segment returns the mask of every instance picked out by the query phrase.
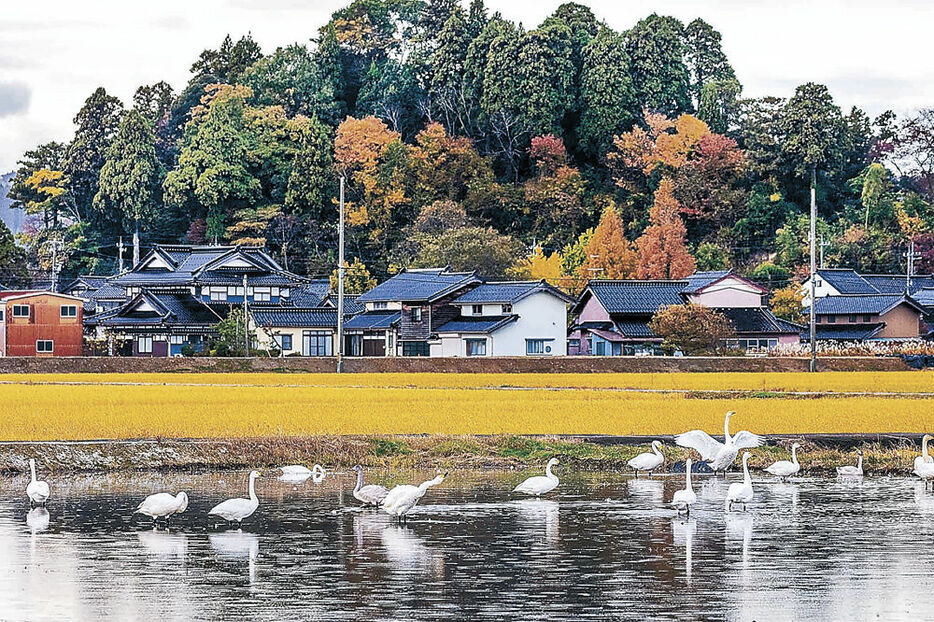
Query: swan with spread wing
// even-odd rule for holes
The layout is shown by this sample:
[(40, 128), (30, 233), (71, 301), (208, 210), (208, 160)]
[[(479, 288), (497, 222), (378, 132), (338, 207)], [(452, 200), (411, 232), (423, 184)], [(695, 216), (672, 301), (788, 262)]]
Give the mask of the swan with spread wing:
[(762, 445), (765, 441), (764, 437), (745, 431), (741, 431), (732, 436), (729, 432), (729, 420), (735, 411), (730, 411), (726, 413), (724, 424), (724, 442), (721, 443), (702, 430), (693, 430), (676, 436), (675, 441), (677, 445), (688, 448), (695, 449), (708, 464), (709, 468), (715, 472), (721, 471), (725, 472), (735, 460), (740, 450), (754, 448)]

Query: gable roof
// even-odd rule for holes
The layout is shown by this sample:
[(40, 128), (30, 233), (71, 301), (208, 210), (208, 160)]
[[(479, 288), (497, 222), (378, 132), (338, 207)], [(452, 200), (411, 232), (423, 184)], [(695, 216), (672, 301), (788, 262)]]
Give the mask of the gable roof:
[[(876, 295), (852, 295), (830, 296), (818, 298), (815, 304), (815, 313), (819, 315), (834, 314), (884, 314), (900, 304), (907, 304), (919, 312), (923, 312), (922, 308), (910, 298), (904, 295), (874, 294)], [(806, 307), (805, 312), (810, 312)]]
[(914, 293), (911, 297), (920, 305), (926, 307), (934, 307), (934, 287), (929, 288), (924, 288)]
[(758, 284), (735, 273), (732, 269), (726, 270), (696, 272), (684, 278), (688, 283), (681, 292), (688, 294), (696, 294), (713, 285), (728, 278), (732, 278), (742, 282), (758, 290), (762, 293), (768, 293), (769, 290)]
[(98, 324), (106, 326), (145, 325), (214, 325), (220, 320), (219, 316), (210, 308), (189, 293), (155, 293), (148, 290), (144, 290), (119, 307), (88, 319), (90, 324)]
[(770, 310), (760, 307), (739, 307), (735, 308), (715, 308), (714, 310), (728, 318), (733, 324), (737, 334), (748, 333), (765, 333), (798, 334), (802, 327), (793, 323), (775, 317)]
[[(365, 307), (359, 302), (359, 295), (344, 294), (344, 316), (353, 315), (365, 311)], [(322, 306), (331, 307), (336, 309), (338, 305), (338, 296), (334, 293), (329, 293), (323, 301)]]
[(817, 271), (817, 274), (841, 294), (847, 295), (852, 294), (876, 294), (881, 293), (853, 269), (843, 268), (835, 268), (833, 269), (821, 269)]
[(83, 302), (83, 298), (67, 294), (45, 290), (4, 290), (0, 292), (0, 300), (15, 300), (40, 295), (45, 295), (72, 300), (78, 302)]
[(543, 280), (539, 281), (520, 281), (486, 282), (454, 299), (454, 304), (513, 304), (533, 294), (541, 292), (549, 293), (567, 303), (573, 302), (572, 298), (557, 288)]
[(481, 282), (474, 272), (452, 272), (445, 268), (435, 268), (422, 270), (404, 270), (397, 274), (360, 296), (358, 300), (362, 303), (377, 302), (432, 302), (459, 290)]
[(322, 306), (326, 299), (330, 290), (330, 283), (329, 279), (314, 279), (307, 283), (294, 288), (290, 291), (290, 299), (296, 307), (312, 308)]
[(626, 314), (643, 315), (652, 314), (664, 306), (684, 304), (681, 292), (688, 282), (684, 280), (667, 281), (659, 280), (591, 280), (575, 306), (575, 311), (579, 311), (590, 296), (594, 296), (609, 314)]
[(251, 314), (256, 325), (260, 327), (287, 327), (302, 328), (337, 327), (337, 309), (324, 308), (267, 307), (269, 308), (256, 308), (252, 310)]
[[(903, 294), (908, 290), (908, 286), (906, 275), (887, 275), (872, 274), (861, 276), (866, 281), (880, 293), (895, 294)], [(909, 291), (912, 296), (921, 289), (928, 288), (934, 288), (934, 276), (930, 275), (913, 275), (911, 278), (911, 287)]]
[[(845, 324), (837, 325), (817, 324), (815, 334), (817, 340), (860, 341), (870, 339), (877, 335), (885, 325), (884, 321), (879, 323), (861, 324)], [(801, 335), (802, 339), (806, 339), (810, 336), (806, 329), (801, 331)]]

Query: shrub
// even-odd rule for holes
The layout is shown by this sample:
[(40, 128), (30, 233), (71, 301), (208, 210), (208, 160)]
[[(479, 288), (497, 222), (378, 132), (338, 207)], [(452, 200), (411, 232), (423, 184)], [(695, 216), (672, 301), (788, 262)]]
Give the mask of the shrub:
[(664, 339), (664, 343), (675, 347), (686, 355), (700, 354), (716, 348), (720, 342), (734, 334), (733, 325), (725, 316), (706, 306), (693, 304), (667, 306), (657, 313), (648, 324), (652, 332)]

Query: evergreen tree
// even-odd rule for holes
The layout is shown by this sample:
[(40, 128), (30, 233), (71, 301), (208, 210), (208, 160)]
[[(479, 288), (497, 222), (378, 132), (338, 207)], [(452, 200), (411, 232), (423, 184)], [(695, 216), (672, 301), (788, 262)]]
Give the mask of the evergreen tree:
[(606, 27), (600, 31), (594, 39), (583, 48), (582, 55), (581, 88), (582, 111), (577, 133), (579, 150), (597, 161), (604, 156), (612, 144), (613, 137), (630, 129), (638, 114), (636, 98), (629, 71), (629, 60), (625, 48), (625, 39)]
[(299, 150), (296, 155), (288, 183), (285, 199), (285, 208), (292, 214), (306, 215), (318, 219), (334, 213), (332, 202), (334, 194), (335, 176), (333, 168), (333, 138), (331, 130), (316, 119), (311, 118), (303, 130)]
[(626, 34), (627, 48), (634, 87), (641, 107), (670, 116), (692, 111), (690, 96), (690, 77), (684, 61), (683, 26), (677, 19), (653, 14), (639, 22)]
[(690, 77), (691, 93), (696, 105), (700, 104), (702, 89), (710, 82), (720, 82), (733, 81), (738, 85), (735, 73), (721, 47), (721, 34), (705, 21), (699, 18), (692, 21), (685, 29), (685, 55)]
[(519, 59), (521, 83), (524, 94), (523, 114), (528, 128), (533, 134), (562, 133), (562, 125), (565, 116), (575, 105), (574, 85), (575, 79), (575, 69), (572, 59), (573, 48), (570, 29), (562, 22), (552, 21), (546, 23), (542, 28), (528, 32), (522, 41)]
[(262, 57), (260, 46), (253, 40), (250, 34), (241, 37), (235, 44), (228, 33), (218, 50), (206, 49), (200, 54), (199, 58), (191, 67), (191, 72), (196, 76), (215, 76), (218, 81), (233, 84), (239, 82), (245, 70)]

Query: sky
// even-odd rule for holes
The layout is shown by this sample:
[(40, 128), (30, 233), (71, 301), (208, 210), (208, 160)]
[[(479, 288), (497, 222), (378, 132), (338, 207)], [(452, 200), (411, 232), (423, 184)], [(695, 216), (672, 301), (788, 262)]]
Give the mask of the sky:
[[(88, 95), (99, 85), (129, 103), (137, 86), (165, 80), (178, 90), (188, 81), (190, 65), (205, 47), (216, 48), (228, 32), (236, 38), (249, 31), (266, 53), (293, 42), (307, 42), (334, 11), (350, 0), (160, 0), (156, 3), (119, 0), (46, 0), (40, 8), (30, 2), (14, 2), (0, 9), (0, 174), (11, 171), (24, 151), (49, 140), (68, 141), (74, 130), (72, 119)], [(723, 46), (744, 88), (744, 97), (791, 96), (796, 85), (811, 81), (827, 84), (844, 112), (856, 104), (873, 116), (889, 108), (902, 115), (922, 107), (934, 106), (934, 65), (931, 61), (930, 25), (934, 22), (934, 3), (924, 0), (845, 0), (671, 0), (651, 2), (636, 0), (592, 0), (588, 3), (597, 17), (616, 30), (624, 30), (652, 12), (672, 15), (686, 22), (701, 16), (723, 34)], [(560, 0), (487, 0), (487, 7), (532, 29), (560, 4)]]

